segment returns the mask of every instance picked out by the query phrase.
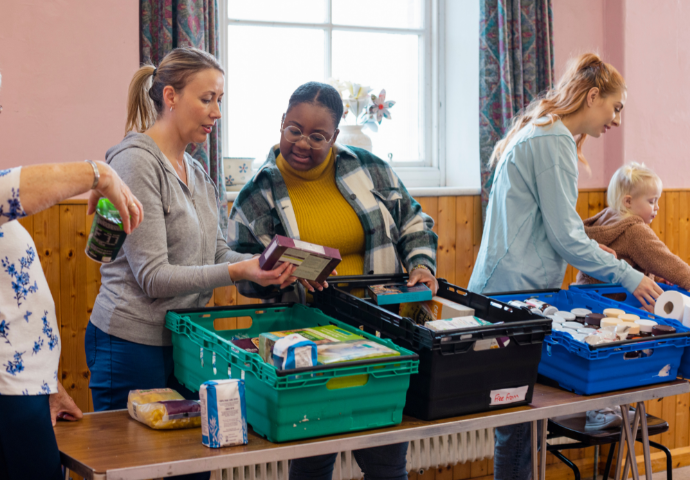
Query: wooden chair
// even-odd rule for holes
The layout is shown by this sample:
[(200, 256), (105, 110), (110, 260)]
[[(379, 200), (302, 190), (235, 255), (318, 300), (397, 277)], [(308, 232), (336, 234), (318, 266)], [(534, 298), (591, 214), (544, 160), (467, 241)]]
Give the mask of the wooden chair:
[[(620, 438), (620, 430), (613, 430), (585, 431), (586, 413), (580, 413), (550, 419), (548, 423), (548, 438), (566, 437), (575, 441), (576, 443), (549, 445), (546, 449), (574, 471), (575, 480), (580, 480), (580, 473), (578, 467), (560, 452), (561, 450), (574, 449), (611, 444), (604, 472), (604, 480), (608, 479), (616, 445)], [(669, 425), (665, 420), (647, 414), (649, 436), (661, 434), (669, 430)], [(667, 464), (667, 479), (672, 480), (672, 455), (668, 448), (658, 443), (650, 441), (650, 446), (661, 450), (666, 454)], [(641, 431), (638, 427), (636, 440), (641, 441)]]

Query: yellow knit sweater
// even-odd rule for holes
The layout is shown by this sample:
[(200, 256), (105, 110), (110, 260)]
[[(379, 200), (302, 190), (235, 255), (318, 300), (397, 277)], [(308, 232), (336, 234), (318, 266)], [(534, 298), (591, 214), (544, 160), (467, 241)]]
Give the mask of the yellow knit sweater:
[(286, 184), (295, 213), (301, 240), (311, 243), (339, 249), (342, 260), (337, 269), (338, 275), (363, 275), (365, 234), (358, 216), (340, 192), (335, 181), (335, 163), (332, 149), (327, 159), (320, 165), (305, 172), (296, 170), (289, 165), (280, 154), (276, 162)]

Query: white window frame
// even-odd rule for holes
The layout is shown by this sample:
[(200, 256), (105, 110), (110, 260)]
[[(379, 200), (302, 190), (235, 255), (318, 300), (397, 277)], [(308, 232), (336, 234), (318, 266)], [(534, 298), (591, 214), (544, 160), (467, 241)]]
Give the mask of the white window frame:
[[(420, 150), (424, 158), (416, 162), (396, 162), (394, 158), (391, 164), (407, 188), (446, 186), (444, 153), (445, 127), (445, 77), (443, 63), (445, 53), (444, 42), (444, 20), (445, 0), (423, 0), (424, 29), (369, 27), (332, 24), (332, 0), (327, 0), (326, 22), (322, 23), (301, 23), (242, 20), (228, 18), (227, 0), (219, 0), (220, 33), (220, 55), (223, 66), (229, 71), (227, 48), (229, 25), (236, 25), (319, 29), (324, 31), (325, 79), (331, 78), (331, 48), (332, 34), (333, 30), (381, 33), (395, 33), (416, 34), (424, 38), (419, 53), (420, 76), (419, 80), (420, 90)], [(223, 122), (222, 145), (225, 150), (228, 145), (228, 122)], [(227, 118), (229, 102), (223, 102), (222, 115)]]

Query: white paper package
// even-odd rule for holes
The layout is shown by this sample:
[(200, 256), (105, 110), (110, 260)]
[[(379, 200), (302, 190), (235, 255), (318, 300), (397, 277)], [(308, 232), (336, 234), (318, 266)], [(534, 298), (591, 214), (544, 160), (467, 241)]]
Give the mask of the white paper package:
[(202, 443), (211, 448), (217, 448), (244, 444), (248, 443), (244, 381), (236, 379), (206, 381), (202, 384), (199, 392), (201, 408)]

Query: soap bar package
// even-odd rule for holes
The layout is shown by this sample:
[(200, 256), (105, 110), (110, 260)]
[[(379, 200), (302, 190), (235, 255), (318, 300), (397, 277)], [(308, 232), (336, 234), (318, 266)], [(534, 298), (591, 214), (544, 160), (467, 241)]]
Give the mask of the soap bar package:
[(292, 334), (298, 334), (317, 345), (317, 356), (319, 346), (327, 343), (344, 342), (365, 339), (363, 337), (332, 325), (284, 331), (261, 333), (259, 339), (259, 353), (262, 359), (267, 363), (274, 364), (273, 353), (276, 342), (282, 338)]
[(244, 381), (236, 379), (205, 381), (199, 391), (201, 410), (202, 444), (208, 447), (215, 448), (246, 444), (248, 443), (246, 415), (245, 390)]
[(475, 312), (474, 309), (438, 296), (434, 296), (431, 300), (424, 302), (419, 302), (401, 303), (399, 310), (400, 316), (411, 318), (418, 324), (422, 325), (429, 321), (469, 316), (474, 316)]
[(492, 323), (475, 317), (458, 317), (458, 318), (438, 320), (426, 322), (424, 326), (429, 329), (435, 331), (441, 331), (456, 330), (481, 326), (492, 325)]
[(154, 429), (178, 429), (199, 427), (201, 422), (200, 415), (201, 410), (199, 402), (184, 399), (177, 391), (169, 388), (134, 390), (130, 391), (128, 395), (127, 409), (132, 418)]
[(323, 283), (341, 261), (339, 250), (292, 239), (277, 234), (261, 255), (259, 260), (261, 269), (272, 270), (278, 262), (288, 262), (298, 267), (293, 273), (295, 277)]
[(368, 287), (370, 296), (378, 306), (396, 304), (408, 302), (416, 302), (432, 300), (433, 295), (430, 289), (424, 284), (419, 284), (409, 287), (404, 283), (394, 283), (390, 284), (374, 285)]
[(292, 334), (278, 339), (274, 345), (272, 357), (274, 366), (281, 370), (310, 367), (317, 365), (317, 345), (312, 341), (308, 340), (300, 334)]

